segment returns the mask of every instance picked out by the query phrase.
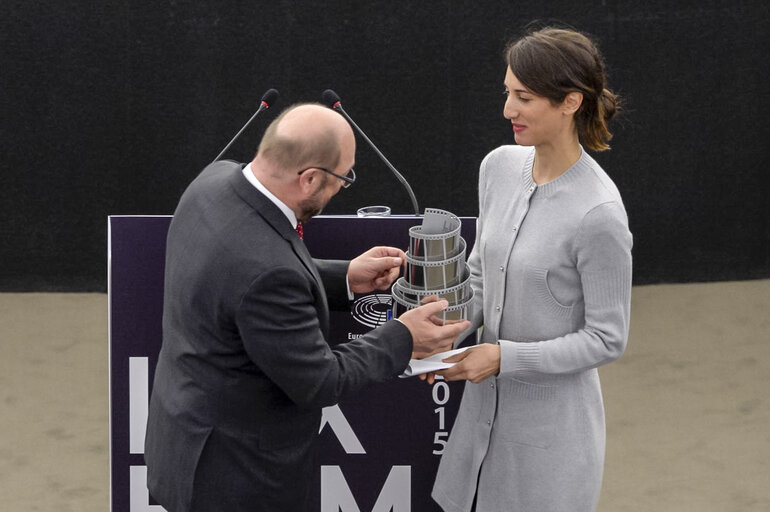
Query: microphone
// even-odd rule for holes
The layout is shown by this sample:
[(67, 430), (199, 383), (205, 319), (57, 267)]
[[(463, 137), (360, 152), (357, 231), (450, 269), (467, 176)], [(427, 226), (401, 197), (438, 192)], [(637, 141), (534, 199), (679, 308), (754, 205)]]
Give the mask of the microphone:
[(340, 98), (332, 89), (327, 89), (322, 94), (322, 99), (323, 103), (342, 114), (347, 120), (364, 139), (396, 177), (406, 190), (411, 200), (413, 207), (416, 216), (420, 216), (420, 212), (417, 201), (411, 187), (403, 176), (394, 167), (360, 128), (349, 116), (342, 107)]
[(256, 117), (259, 114), (270, 107), (276, 100), (279, 94), (277, 90), (273, 88), (269, 88), (262, 97), (259, 108), (240, 130), (217, 156), (213, 161), (219, 160), (222, 156), (248, 126)]

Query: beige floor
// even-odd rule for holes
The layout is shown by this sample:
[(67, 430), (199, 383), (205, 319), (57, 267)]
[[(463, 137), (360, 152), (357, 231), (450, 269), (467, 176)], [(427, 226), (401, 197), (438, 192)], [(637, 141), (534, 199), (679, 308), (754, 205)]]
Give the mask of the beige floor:
[[(608, 447), (605, 481), (599, 512), (741, 512), (770, 510), (770, 405), (767, 394), (770, 389), (770, 280), (731, 283), (634, 287), (631, 336), (628, 351), (618, 362), (601, 369), (607, 409)], [(103, 512), (109, 509), (107, 302), (104, 294), (0, 294), (0, 510), (18, 511)]]

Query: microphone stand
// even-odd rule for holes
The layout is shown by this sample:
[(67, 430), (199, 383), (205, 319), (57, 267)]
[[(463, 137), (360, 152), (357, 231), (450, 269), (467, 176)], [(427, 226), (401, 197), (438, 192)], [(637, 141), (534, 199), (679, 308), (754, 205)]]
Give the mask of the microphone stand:
[(272, 103), (278, 98), (278, 90), (270, 88), (262, 97), (261, 102), (259, 107), (249, 120), (248, 120), (240, 130), (230, 141), (211, 163), (215, 162), (221, 158), (230, 147), (250, 124), (260, 113), (269, 108)]
[(387, 166), (405, 188), (409, 196), (416, 216), (420, 216), (420, 212), (418, 204), (412, 188), (400, 172), (395, 169), (394, 167), (380, 151), (362, 130), (343, 109), (341, 103), (338, 98), (332, 106), (332, 108), (340, 112), (346, 119), (365, 140), (371, 148), (375, 151), (378, 156)]

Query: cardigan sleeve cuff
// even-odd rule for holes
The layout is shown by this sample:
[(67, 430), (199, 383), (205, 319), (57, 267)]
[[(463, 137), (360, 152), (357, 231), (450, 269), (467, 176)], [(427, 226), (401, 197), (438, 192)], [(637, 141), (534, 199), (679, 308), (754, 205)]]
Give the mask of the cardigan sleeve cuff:
[(540, 348), (538, 343), (516, 342), (504, 340), (499, 341), (501, 353), (500, 369), (499, 376), (511, 376), (521, 372), (534, 371), (538, 371), (540, 367)]

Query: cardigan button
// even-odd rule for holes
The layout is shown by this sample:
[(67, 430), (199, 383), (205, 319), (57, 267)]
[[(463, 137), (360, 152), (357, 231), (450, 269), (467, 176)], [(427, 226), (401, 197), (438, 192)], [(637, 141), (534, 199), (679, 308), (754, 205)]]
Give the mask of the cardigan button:
[(496, 306), (496, 311), (501, 311), (501, 306)]
[(499, 268), (501, 272), (504, 272), (504, 266), (500, 266)]

